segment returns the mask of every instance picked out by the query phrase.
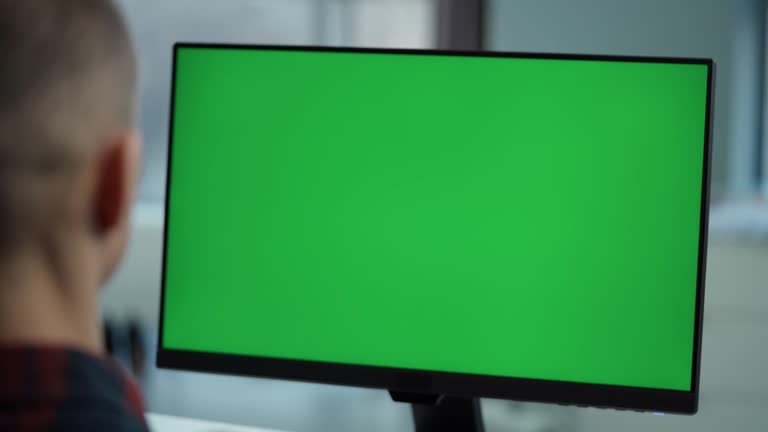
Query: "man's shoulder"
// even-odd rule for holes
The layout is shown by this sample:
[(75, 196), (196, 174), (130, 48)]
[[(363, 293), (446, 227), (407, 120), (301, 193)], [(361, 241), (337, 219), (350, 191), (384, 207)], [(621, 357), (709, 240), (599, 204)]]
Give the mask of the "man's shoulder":
[(37, 430), (50, 431), (101, 431), (105, 430), (130, 432), (147, 430), (143, 414), (144, 407), (136, 385), (119, 366), (110, 360), (82, 352), (63, 348), (20, 346), (0, 346), (0, 399), (0, 430), (19, 431)]

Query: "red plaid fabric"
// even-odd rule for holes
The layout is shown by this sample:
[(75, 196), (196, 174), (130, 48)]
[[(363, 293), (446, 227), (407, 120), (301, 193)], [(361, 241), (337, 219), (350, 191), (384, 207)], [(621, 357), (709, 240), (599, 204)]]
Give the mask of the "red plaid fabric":
[(136, 383), (116, 364), (110, 360), (67, 349), (47, 347), (0, 346), (0, 431), (19, 432), (58, 432), (71, 431), (88, 432), (105, 431), (128, 432), (148, 432), (144, 416), (144, 406)]

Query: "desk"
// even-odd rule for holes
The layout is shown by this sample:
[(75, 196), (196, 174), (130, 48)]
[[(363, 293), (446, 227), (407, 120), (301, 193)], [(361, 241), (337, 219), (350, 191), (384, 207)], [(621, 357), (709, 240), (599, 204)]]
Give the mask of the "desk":
[(279, 431), (233, 425), (225, 423), (213, 422), (199, 420), (188, 418), (147, 413), (146, 416), (151, 432), (281, 432)]

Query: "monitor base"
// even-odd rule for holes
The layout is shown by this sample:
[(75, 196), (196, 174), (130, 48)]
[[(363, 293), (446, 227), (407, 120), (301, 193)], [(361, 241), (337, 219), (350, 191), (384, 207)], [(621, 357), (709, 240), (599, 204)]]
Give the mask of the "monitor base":
[(465, 398), (440, 395), (424, 394), (390, 391), (393, 401), (411, 403), (415, 426), (415, 432), (484, 432), (484, 426), (482, 420), (480, 401), (476, 398)]

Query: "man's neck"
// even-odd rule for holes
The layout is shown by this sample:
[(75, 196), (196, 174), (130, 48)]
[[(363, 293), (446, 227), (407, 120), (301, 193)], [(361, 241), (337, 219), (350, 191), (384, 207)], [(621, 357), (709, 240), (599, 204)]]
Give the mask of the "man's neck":
[(103, 342), (99, 303), (95, 288), (84, 286), (77, 286), (70, 281), (62, 280), (60, 272), (50, 270), (44, 260), (35, 259), (34, 255), (25, 255), (19, 254), (0, 263), (0, 345), (52, 346), (75, 349), (99, 355), (103, 352)]

